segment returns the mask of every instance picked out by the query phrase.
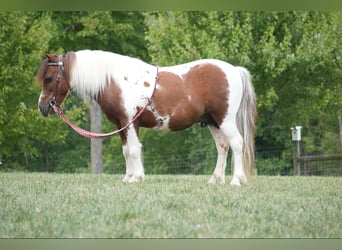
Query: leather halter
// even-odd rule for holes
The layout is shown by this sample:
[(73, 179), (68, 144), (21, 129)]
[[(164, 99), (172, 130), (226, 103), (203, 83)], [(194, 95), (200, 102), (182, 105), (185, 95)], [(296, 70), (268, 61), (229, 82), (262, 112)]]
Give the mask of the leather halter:
[(50, 62), (46, 65), (51, 66), (58, 66), (58, 71), (56, 79), (58, 83), (60, 83), (62, 78), (62, 73), (64, 70), (63, 55), (59, 55), (58, 57), (58, 61), (57, 63), (55, 62)]
[(57, 83), (57, 87), (56, 91), (55, 96), (54, 95), (49, 103), (51, 107), (56, 105), (56, 97), (58, 90), (60, 84), (62, 79), (62, 73), (64, 70), (63, 56), (61, 55), (59, 55), (58, 58), (58, 62), (50, 62), (46, 65), (51, 66), (57, 66), (58, 68), (56, 79)]

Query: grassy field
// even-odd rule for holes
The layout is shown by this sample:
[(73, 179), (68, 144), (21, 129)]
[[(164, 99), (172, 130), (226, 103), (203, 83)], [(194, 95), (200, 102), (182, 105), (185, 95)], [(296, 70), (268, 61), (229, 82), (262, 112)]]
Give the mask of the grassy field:
[(179, 175), (147, 176), (145, 183), (129, 184), (120, 182), (123, 176), (115, 175), (24, 173), (0, 173), (0, 238), (57, 238), (82, 237), (91, 238), (95, 237), (108, 238), (196, 238), (200, 237), (211, 238), (304, 238), (340, 238), (342, 234), (342, 218), (341, 214), (342, 200), (342, 177), (272, 177), (258, 176), (250, 187), (233, 188), (228, 185), (222, 186), (207, 186), (208, 176)]

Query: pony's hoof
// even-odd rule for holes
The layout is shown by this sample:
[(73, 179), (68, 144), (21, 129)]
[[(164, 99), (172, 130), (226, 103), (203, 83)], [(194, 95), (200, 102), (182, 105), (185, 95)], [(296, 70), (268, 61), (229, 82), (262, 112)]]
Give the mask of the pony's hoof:
[(232, 181), (231, 179), (230, 185), (233, 187), (240, 187), (242, 183), (243, 184), (246, 184), (247, 182), (246, 178), (244, 176), (238, 177), (240, 176), (233, 176)]
[(129, 183), (135, 183), (142, 182), (146, 179), (145, 178), (144, 176), (133, 176), (129, 181)]
[(231, 182), (230, 181), (230, 186), (235, 187), (240, 187), (241, 185), (240, 181), (236, 178), (233, 178)]
[(122, 181), (123, 182), (129, 182), (129, 181), (132, 177), (134, 175), (130, 174), (126, 174)]
[(142, 182), (145, 180), (145, 176), (143, 175), (132, 175), (128, 178), (127, 179), (125, 175), (125, 179), (124, 177), (123, 182), (131, 183), (135, 183)]
[(208, 182), (209, 185), (214, 185), (221, 184), (221, 185), (225, 184), (225, 179), (217, 176), (215, 175), (213, 175)]

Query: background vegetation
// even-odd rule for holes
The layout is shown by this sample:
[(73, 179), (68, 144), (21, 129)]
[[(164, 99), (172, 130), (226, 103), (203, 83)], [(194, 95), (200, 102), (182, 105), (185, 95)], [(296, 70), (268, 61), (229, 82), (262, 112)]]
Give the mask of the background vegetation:
[[(290, 127), (302, 124), (306, 153), (330, 153), (341, 152), (338, 118), (342, 110), (341, 86), (342, 80), (341, 60), (342, 12), (221, 12), (217, 11), (203, 12), (19, 12), (0, 12), (0, 157), (2, 170), (12, 170), (66, 172), (82, 172), (89, 171), (90, 142), (74, 133), (56, 117), (42, 118), (37, 109), (37, 103), (40, 90), (34, 83), (34, 77), (45, 52), (62, 53), (72, 50), (89, 49), (102, 49), (139, 58), (153, 64), (170, 65), (208, 57), (221, 59), (236, 65), (242, 65), (251, 71), (258, 100), (258, 114), (256, 145), (258, 151), (277, 150), (277, 154), (259, 154), (259, 174), (276, 174), (289, 173), (291, 166), (290, 156), (292, 149)], [(179, 133), (163, 133), (147, 130), (141, 132), (147, 173), (177, 173), (187, 171), (202, 173), (213, 169), (215, 148), (208, 130), (195, 127)], [(118, 136), (104, 140), (104, 172), (117, 173), (123, 171), (121, 147)], [(71, 93), (64, 105), (68, 117), (83, 127), (89, 128), (88, 106)], [(103, 119), (103, 131), (113, 130), (113, 126)], [(180, 158), (184, 160), (188, 170), (181, 167), (172, 170), (176, 165), (182, 165)], [(195, 163), (187, 164), (186, 159), (195, 159)]]

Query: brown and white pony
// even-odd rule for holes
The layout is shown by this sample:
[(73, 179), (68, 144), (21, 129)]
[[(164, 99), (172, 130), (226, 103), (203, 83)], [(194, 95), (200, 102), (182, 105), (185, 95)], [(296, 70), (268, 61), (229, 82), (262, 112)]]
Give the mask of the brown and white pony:
[(127, 182), (138, 182), (143, 181), (145, 177), (141, 154), (141, 145), (139, 141), (139, 127), (144, 127), (162, 130), (176, 131), (185, 129), (198, 122), (203, 126), (207, 125), (215, 141), (218, 153), (217, 163), (213, 174), (209, 181), (210, 184), (224, 184), (227, 154), (230, 146), (233, 152), (233, 175), (230, 184), (237, 186), (248, 183), (255, 170), (254, 142), (256, 111), (256, 99), (249, 72), (244, 68), (234, 66), (223, 61), (212, 59), (204, 59), (174, 66), (157, 68), (138, 59), (103, 51), (82, 50), (59, 56), (47, 54), (37, 73), (37, 82), (43, 85), (39, 100), (39, 109), (44, 117), (50, 113), (52, 100), (58, 107), (71, 89), (85, 99), (93, 99), (97, 101), (107, 118), (119, 128), (129, 123), (137, 113), (146, 104), (146, 99), (151, 97), (151, 103), (141, 115), (126, 129), (120, 133), (124, 155), (126, 162), (126, 174), (122, 181)]

